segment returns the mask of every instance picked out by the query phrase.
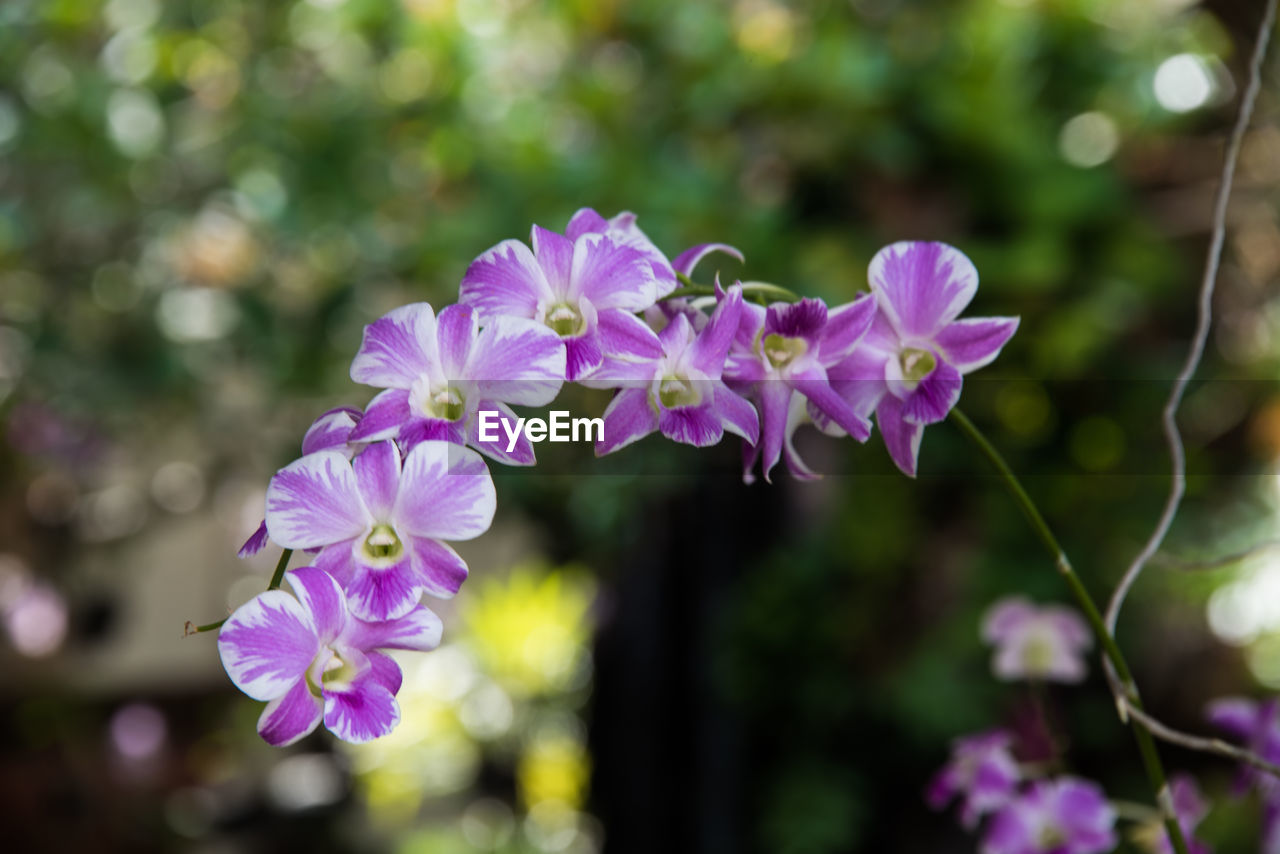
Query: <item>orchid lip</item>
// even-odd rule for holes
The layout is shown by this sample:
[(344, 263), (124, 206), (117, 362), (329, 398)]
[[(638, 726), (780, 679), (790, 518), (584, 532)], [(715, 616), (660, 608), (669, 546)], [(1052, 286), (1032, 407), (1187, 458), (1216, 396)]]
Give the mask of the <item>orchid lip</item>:
[(899, 363), (901, 367), (903, 383), (912, 389), (933, 372), (937, 365), (937, 358), (931, 351), (918, 348), (904, 348), (899, 355)]
[(449, 421), (455, 421), (463, 416), (465, 409), (465, 398), (455, 386), (448, 385), (429, 392), (424, 398), (422, 404), (424, 411), (428, 416), (443, 419)]
[(561, 337), (572, 337), (580, 335), (586, 330), (586, 321), (580, 309), (566, 302), (562, 302), (550, 306), (545, 313), (544, 324)]
[(672, 375), (664, 377), (660, 382), (658, 388), (658, 399), (665, 410), (697, 405), (702, 401), (702, 396), (693, 382), (687, 378)]
[(331, 646), (323, 647), (309, 666), (305, 677), (309, 691), (313, 696), (320, 697), (325, 691), (342, 690), (346, 689), (358, 674), (358, 665), (353, 661), (346, 660)]
[(792, 364), (808, 352), (809, 344), (804, 338), (783, 336), (776, 333), (772, 333), (765, 336), (762, 343), (763, 353), (773, 368), (782, 369)]
[(380, 523), (373, 526), (358, 548), (363, 563), (374, 568), (385, 568), (398, 563), (404, 552), (404, 545), (393, 526), (385, 523)]

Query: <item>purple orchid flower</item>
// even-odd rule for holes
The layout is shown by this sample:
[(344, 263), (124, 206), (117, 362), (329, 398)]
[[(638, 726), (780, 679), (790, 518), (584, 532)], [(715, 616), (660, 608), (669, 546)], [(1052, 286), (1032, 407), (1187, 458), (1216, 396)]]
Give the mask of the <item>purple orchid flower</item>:
[(443, 630), (439, 617), (419, 605), (394, 620), (370, 624), (350, 614), (342, 590), (330, 575), (310, 566), (291, 571), (286, 576), (297, 598), (280, 589), (263, 592), (236, 610), (219, 631), (218, 648), (225, 669), (235, 685), (252, 699), (268, 702), (258, 721), (258, 733), (275, 747), (291, 744), (313, 731), (322, 719), (326, 727), (344, 741), (362, 743), (389, 733), (401, 717), (395, 697), (402, 682), (399, 666), (380, 649), (432, 650), (438, 645)]
[(1008, 681), (1023, 679), (1075, 683), (1083, 680), (1087, 670), (1083, 655), (1092, 645), (1093, 638), (1087, 625), (1077, 612), (1067, 607), (1054, 605), (1038, 607), (1023, 597), (1013, 596), (995, 602), (983, 618), (982, 639), (995, 647), (993, 670), (997, 678)]
[[(303, 455), (329, 449), (338, 450), (351, 459), (364, 445), (350, 441), (351, 434), (361, 415), (360, 410), (349, 407), (339, 407), (325, 412), (315, 420), (305, 433), (302, 444)], [(267, 544), (269, 539), (265, 518), (252, 535), (246, 540), (236, 554), (243, 559), (259, 553)]]
[(268, 489), (266, 520), (271, 539), (287, 548), (320, 549), (313, 564), (331, 573), (344, 588), (353, 614), (365, 620), (395, 619), (413, 610), (423, 592), (445, 599), (455, 594), (468, 574), (466, 563), (443, 540), (468, 540), (488, 530), (496, 508), (495, 488), (482, 459), (473, 451), (447, 442), (423, 441), (402, 459), (394, 441), (373, 443), (351, 461), (337, 451), (322, 451), (299, 459), (273, 476)]
[[(755, 408), (721, 381), (726, 356), (737, 332), (743, 309), (741, 287), (735, 286), (726, 294), (701, 332), (697, 332), (685, 314), (677, 314), (661, 331), (662, 356), (645, 362), (627, 364), (617, 369), (625, 378), (588, 382), (622, 387), (604, 413), (603, 439), (596, 444), (596, 455), (611, 453), (657, 430), (672, 440), (704, 448), (720, 441), (726, 429), (752, 443), (758, 441), (759, 423)], [(615, 377), (608, 362), (597, 375)]]
[(565, 349), (558, 335), (540, 323), (517, 317), (493, 317), (481, 330), (474, 309), (463, 305), (449, 305), (436, 316), (428, 303), (414, 303), (394, 310), (365, 328), (362, 344), (350, 368), (353, 381), (387, 389), (373, 398), (351, 436), (362, 441), (397, 438), (406, 452), (421, 441), (434, 439), (469, 445), (505, 464), (532, 465), (536, 461), (531, 443), (522, 432), (509, 453), (505, 437), (484, 441), (479, 430), (477, 412), (496, 411), (513, 426), (518, 418), (507, 404), (541, 406), (552, 402), (561, 389), (565, 372)]
[(1116, 815), (1101, 789), (1095, 783), (1065, 776), (1056, 780), (1037, 781), (996, 813), (988, 828), (981, 845), (981, 854), (1098, 854), (1112, 850), (1118, 844), (1114, 829)]
[(869, 280), (879, 309), (869, 332), (848, 360), (830, 371), (833, 384), (860, 412), (873, 410), (890, 456), (901, 471), (914, 478), (924, 426), (943, 420), (960, 398), (963, 376), (992, 362), (1017, 329), (1019, 318), (956, 318), (971, 301), (979, 284), (977, 270), (964, 254), (947, 244), (932, 242), (898, 242), (879, 251), (870, 263)]
[(563, 340), (566, 354), (565, 380), (575, 381), (596, 369), (607, 355), (616, 358), (657, 358), (662, 352), (655, 334), (634, 314), (654, 304), (659, 288), (650, 258), (635, 248), (621, 244), (608, 234), (583, 232), (574, 240), (534, 225), (531, 238), (533, 250), (518, 240), (507, 240), (485, 252), (470, 265), (460, 286), (460, 301), (475, 308), (486, 325), (498, 317), (528, 318), (548, 327)]
[(961, 823), (968, 830), (975, 828), (981, 817), (1002, 807), (1012, 799), (1016, 792), (1021, 776), (1018, 764), (1011, 751), (1013, 737), (1009, 732), (998, 730), (963, 737), (953, 741), (951, 760), (932, 779), (925, 796), (931, 808), (939, 811), (958, 796), (962, 798)]
[(801, 479), (814, 476), (795, 453), (788, 439), (794, 429), (795, 407), (803, 407), (825, 423), (831, 422), (862, 442), (870, 436), (870, 422), (830, 386), (826, 369), (848, 358), (869, 328), (875, 312), (875, 302), (867, 294), (830, 312), (822, 300), (806, 298), (795, 304), (775, 303), (767, 309), (747, 303), (723, 374), (730, 387), (749, 396), (757, 405), (761, 422), (760, 442), (744, 445), (744, 481), (752, 483), (754, 463), (763, 453), (763, 475), (768, 482), (770, 473), (785, 451), (790, 470)]

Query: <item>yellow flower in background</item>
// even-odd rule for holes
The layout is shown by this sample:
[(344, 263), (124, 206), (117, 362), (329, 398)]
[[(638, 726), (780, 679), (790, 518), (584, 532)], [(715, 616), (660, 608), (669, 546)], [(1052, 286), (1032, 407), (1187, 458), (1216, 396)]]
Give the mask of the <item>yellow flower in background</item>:
[(582, 744), (567, 734), (557, 734), (535, 738), (519, 759), (516, 775), (521, 802), (530, 810), (540, 804), (551, 802), (575, 809), (581, 807), (590, 773), (590, 758)]
[(593, 582), (585, 575), (570, 569), (552, 570), (526, 566), (514, 568), (506, 578), (488, 578), (472, 582), (458, 604), (466, 623), (465, 642), (486, 674), (515, 696), (544, 695), (572, 690), (584, 673), (592, 627), (589, 613), (595, 590)]

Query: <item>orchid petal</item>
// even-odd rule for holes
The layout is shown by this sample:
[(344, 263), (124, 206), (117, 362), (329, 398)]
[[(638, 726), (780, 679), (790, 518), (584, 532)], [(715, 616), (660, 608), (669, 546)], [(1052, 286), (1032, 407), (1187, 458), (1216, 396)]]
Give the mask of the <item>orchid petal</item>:
[(531, 240), (535, 257), (552, 291), (558, 295), (566, 294), (571, 280), (575, 241), (556, 233), (534, 225), (532, 229)]
[(641, 252), (619, 244), (604, 235), (588, 234), (575, 240), (572, 268), (572, 283), (569, 296), (585, 298), (600, 311), (608, 309), (623, 309), (630, 312), (643, 311), (657, 299), (657, 286), (649, 262)]
[(327, 644), (342, 634), (347, 622), (347, 609), (344, 595), (338, 583), (324, 570), (312, 567), (302, 567), (287, 573), (285, 577), (289, 582), (302, 606), (309, 614), (320, 644)]
[(352, 614), (361, 620), (372, 621), (395, 619), (405, 615), (418, 605), (423, 591), (423, 585), (419, 573), (415, 570), (411, 555), (406, 554), (402, 560), (393, 566), (382, 568), (358, 566), (346, 588), (348, 606)]
[(375, 521), (384, 522), (389, 519), (399, 486), (401, 463), (399, 450), (394, 442), (382, 441), (370, 445), (351, 462), (362, 500)]
[(353, 619), (350, 623), (346, 639), (359, 649), (398, 649), (428, 651), (435, 649), (441, 641), (443, 628), (441, 619), (432, 611), (424, 606), (419, 605), (401, 617), (386, 621), (370, 622)]
[(906, 475), (915, 478), (918, 457), (924, 426), (903, 420), (902, 404), (894, 395), (886, 394), (881, 399), (876, 410), (876, 420), (885, 445), (895, 465)]
[(716, 382), (711, 387), (715, 406), (725, 430), (735, 434), (752, 443), (758, 442), (760, 429), (759, 416), (754, 406), (746, 399), (732, 390), (722, 382)]
[(350, 376), (354, 382), (385, 388), (407, 387), (421, 375), (435, 375), (439, 373), (436, 337), (436, 321), (432, 307), (428, 303), (418, 302), (397, 308), (365, 327), (361, 346), (351, 365)]
[(393, 730), (400, 720), (400, 710), (393, 694), (378, 680), (370, 674), (355, 683), (346, 691), (324, 693), (324, 721), (327, 728), (341, 739), (350, 743), (364, 743), (387, 734)]
[(670, 264), (676, 272), (686, 276), (692, 276), (694, 270), (701, 261), (708, 255), (716, 252), (720, 252), (731, 256), (741, 263), (745, 260), (743, 254), (735, 247), (722, 243), (706, 243), (693, 246), (678, 255)]
[(312, 695), (304, 678), (299, 678), (287, 693), (270, 701), (263, 710), (257, 723), (257, 731), (266, 742), (278, 748), (295, 743), (316, 729), (322, 718), (323, 705), (320, 699)]
[(624, 388), (619, 391), (610, 402), (603, 415), (604, 426), (602, 439), (596, 442), (595, 449), (596, 457), (613, 452), (634, 442), (658, 429), (659, 423), (658, 413), (650, 403), (648, 388)]
[(1020, 323), (1020, 318), (997, 317), (993, 318), (972, 318), (953, 321), (935, 335), (934, 342), (942, 352), (943, 357), (963, 373), (968, 373), (987, 365), (997, 357), (1005, 343), (1014, 335)]
[(305, 673), (320, 646), (312, 618), (299, 601), (282, 590), (270, 590), (258, 595), (237, 609), (222, 626), (218, 639), (219, 654), (228, 676), (239, 689), (255, 700), (268, 701), (284, 695)]
[(351, 434), (362, 414), (359, 410), (349, 407), (340, 407), (327, 411), (317, 418), (307, 430), (302, 442), (302, 452), (304, 456), (322, 450), (335, 450), (344, 451)]
[(869, 329), (874, 319), (877, 309), (874, 297), (869, 294), (863, 294), (850, 303), (829, 310), (827, 321), (821, 332), (818, 355), (819, 361), (825, 366), (831, 365), (849, 356)]
[(397, 437), (401, 427), (412, 415), (409, 404), (409, 390), (402, 388), (392, 388), (380, 392), (368, 405), (365, 411), (348, 435), (348, 441), (358, 442), (377, 441)]
[(485, 252), (474, 261), (465, 272), (460, 288), (460, 302), (475, 307), (483, 324), (493, 318), (505, 315), (532, 318), (537, 314), (539, 303), (547, 304), (555, 300), (555, 295), (534, 255), (525, 244), (517, 240), (506, 240)]
[(957, 317), (972, 299), (978, 285), (978, 274), (970, 260), (958, 250), (944, 243), (930, 242), (899, 242), (881, 249), (870, 263), (869, 279), (879, 304), (900, 334), (906, 337), (928, 339)]
[(411, 536), (466, 541), (480, 535), (489, 528), (496, 508), (496, 494), (492, 479), (482, 459), (475, 451), (445, 442), (427, 441), (416, 446), (404, 460), (400, 488), (393, 513), (393, 523), (398, 530)]
[(691, 345), (690, 359), (692, 366), (711, 379), (719, 379), (723, 373), (729, 350), (733, 343), (743, 315), (743, 300), (741, 286), (735, 285), (729, 289), (725, 298), (719, 301), (708, 323)]
[(551, 402), (560, 391), (566, 372), (565, 348), (559, 336), (545, 325), (524, 318), (504, 317), (490, 321), (480, 333), (465, 369), (465, 377), (475, 382), (477, 391), (484, 396), (519, 405), (542, 406)]
[(425, 538), (413, 538), (410, 543), (411, 552), (416, 571), (427, 594), (437, 598), (447, 599), (455, 596), (468, 574), (468, 566), (452, 547), (437, 540)]
[(715, 411), (711, 401), (706, 401), (700, 406), (684, 406), (671, 409), (662, 409), (659, 416), (659, 428), (664, 435), (675, 441), (699, 447), (706, 447), (718, 443), (723, 436), (723, 426)]
[(939, 360), (933, 370), (919, 382), (915, 389), (909, 393), (903, 401), (903, 418), (910, 423), (926, 425), (943, 421), (958, 401), (962, 390), (963, 378), (958, 370), (945, 361)]
[[(467, 444), (475, 448), (486, 456), (506, 465), (530, 466), (537, 462), (532, 444), (522, 428), (516, 432), (514, 448), (508, 453), (507, 447), (511, 440), (504, 425), (515, 431), (520, 417), (509, 407), (502, 403), (492, 400), (479, 401), (477, 409), (477, 417), (472, 419), (468, 427)], [(497, 412), (499, 424), (496, 428), (491, 429), (490, 434), (497, 437), (492, 442), (481, 439), (479, 417), (480, 412)]]
[(479, 330), (477, 313), (468, 305), (455, 304), (442, 309), (437, 319), (437, 343), (439, 354), (440, 371), (443, 379), (450, 381), (468, 378), (464, 371), (468, 361)]
[(361, 499), (351, 463), (340, 452), (322, 451), (299, 459), (283, 469), (272, 478), (268, 487), (266, 501), (266, 522), (271, 539), (285, 548), (296, 549), (316, 548), (356, 536), (366, 528), (371, 519)]

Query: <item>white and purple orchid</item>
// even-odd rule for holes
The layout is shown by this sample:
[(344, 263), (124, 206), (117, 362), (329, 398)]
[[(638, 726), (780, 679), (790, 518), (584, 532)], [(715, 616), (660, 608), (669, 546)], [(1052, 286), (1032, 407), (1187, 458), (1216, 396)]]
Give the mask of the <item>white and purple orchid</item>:
[(536, 462), (531, 444), (522, 434), (509, 452), (504, 441), (484, 441), (478, 428), (478, 411), (494, 411), (514, 425), (517, 417), (507, 404), (541, 406), (552, 402), (560, 390), (565, 372), (565, 348), (553, 330), (531, 320), (506, 316), (493, 317), (480, 329), (476, 312), (467, 305), (449, 305), (436, 316), (428, 303), (414, 303), (394, 310), (365, 328), (362, 344), (350, 368), (353, 381), (386, 389), (372, 400), (351, 435), (359, 442), (395, 438), (406, 452), (425, 440), (442, 440), (470, 446), (505, 464), (531, 465)]
[(1074, 609), (1056, 605), (1038, 607), (1024, 597), (1014, 596), (997, 601), (990, 607), (983, 618), (982, 639), (996, 648), (991, 667), (997, 678), (1004, 680), (1034, 680), (1077, 683), (1084, 679), (1087, 671), (1084, 656), (1092, 645), (1092, 635), (1083, 618)]
[(957, 797), (961, 798), (960, 823), (969, 831), (976, 827), (981, 817), (1002, 807), (1015, 796), (1021, 776), (1018, 764), (1011, 751), (1014, 736), (1003, 729), (961, 737), (953, 742), (951, 759), (933, 778), (926, 793), (926, 799), (933, 809), (940, 810)]
[(1115, 831), (1116, 814), (1102, 790), (1093, 782), (1064, 776), (1058, 779), (1037, 781), (997, 812), (986, 831), (980, 850), (984, 854), (1099, 854), (1113, 850), (1118, 842)]
[(466, 564), (446, 542), (473, 539), (489, 528), (497, 504), (494, 486), (483, 460), (473, 451), (448, 442), (430, 440), (419, 443), (403, 459), (394, 441), (373, 443), (351, 461), (337, 451), (323, 451), (303, 457), (274, 475), (268, 488), (266, 521), (271, 540), (290, 549), (320, 549), (313, 564), (333, 575), (345, 590), (353, 614), (364, 620), (396, 619), (412, 610), (424, 592), (444, 599), (455, 594), (468, 574)]
[(874, 411), (886, 446), (897, 468), (914, 478), (924, 427), (945, 419), (960, 397), (963, 376), (992, 362), (1017, 329), (1020, 319), (1008, 317), (956, 319), (977, 293), (978, 274), (968, 257), (948, 244), (934, 242), (899, 242), (879, 250), (869, 266), (869, 280), (878, 310), (869, 331), (856, 350), (829, 371), (833, 386), (861, 412)]
[(824, 423), (831, 422), (861, 442), (870, 436), (871, 422), (831, 387), (826, 370), (851, 356), (872, 322), (877, 306), (868, 294), (852, 302), (829, 311), (823, 300), (805, 298), (794, 304), (775, 303), (767, 308), (747, 304), (725, 367), (724, 377), (731, 387), (749, 396), (756, 403), (760, 418), (760, 440), (744, 445), (744, 480), (752, 483), (754, 463), (762, 456), (765, 481), (784, 453), (792, 473), (804, 480), (815, 476), (797, 455), (789, 439), (797, 422), (797, 412), (807, 411)]
[(532, 250), (519, 240), (506, 240), (482, 254), (466, 271), (460, 287), (460, 302), (475, 308), (483, 325), (503, 316), (530, 319), (549, 328), (563, 341), (566, 357), (565, 380), (576, 381), (597, 368), (607, 355), (614, 358), (657, 358), (662, 351), (654, 333), (635, 315), (653, 304), (660, 290), (651, 258), (642, 251), (622, 243), (609, 234), (585, 231), (573, 239), (534, 225), (531, 237)]
[(401, 672), (395, 661), (383, 653), (384, 649), (432, 650), (440, 643), (442, 628), (439, 618), (424, 606), (416, 606), (393, 620), (367, 623), (350, 613), (343, 591), (329, 574), (308, 566), (285, 574), (296, 596), (279, 589), (263, 592), (236, 610), (221, 628), (217, 645), (224, 668), (235, 685), (251, 698), (268, 703), (258, 721), (258, 733), (270, 744), (280, 746), (294, 743), (314, 730), (321, 721), (336, 736), (350, 742), (365, 742), (391, 732), (401, 715), (395, 697), (401, 685)]
[(759, 424), (756, 409), (721, 380), (727, 354), (737, 332), (743, 309), (741, 287), (730, 288), (700, 332), (696, 331), (685, 313), (676, 313), (658, 335), (662, 348), (661, 357), (617, 366), (617, 375), (608, 370), (612, 365), (601, 366), (599, 385), (622, 386), (605, 411), (603, 437), (596, 445), (597, 456), (611, 453), (657, 430), (674, 441), (701, 447), (717, 444), (727, 430), (754, 444), (758, 440)]

